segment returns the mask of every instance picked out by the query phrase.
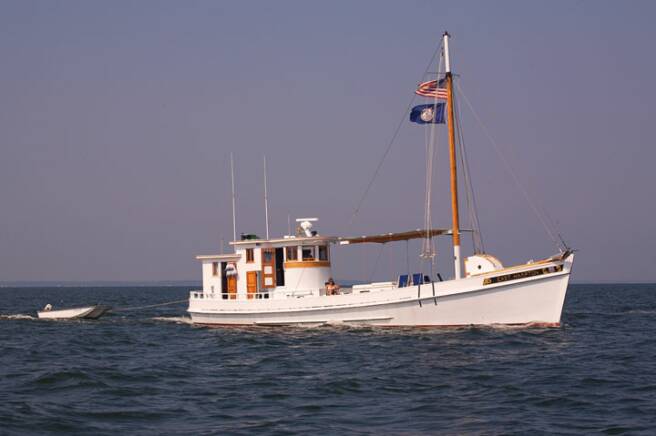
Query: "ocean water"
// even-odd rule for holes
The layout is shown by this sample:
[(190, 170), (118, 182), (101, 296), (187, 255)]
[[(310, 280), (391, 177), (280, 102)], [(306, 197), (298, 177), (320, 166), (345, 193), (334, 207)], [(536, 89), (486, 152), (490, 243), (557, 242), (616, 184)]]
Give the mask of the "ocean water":
[(119, 311), (95, 321), (45, 321), (35, 319), (35, 310), (49, 303), (59, 307), (101, 302), (120, 308), (137, 307), (184, 299), (188, 290), (180, 287), (0, 288), (0, 434), (253, 434), (591, 434), (656, 434), (656, 285), (571, 285), (560, 329), (531, 328), (394, 329), (321, 327), (311, 328), (247, 328), (213, 329), (190, 326), (184, 304)]

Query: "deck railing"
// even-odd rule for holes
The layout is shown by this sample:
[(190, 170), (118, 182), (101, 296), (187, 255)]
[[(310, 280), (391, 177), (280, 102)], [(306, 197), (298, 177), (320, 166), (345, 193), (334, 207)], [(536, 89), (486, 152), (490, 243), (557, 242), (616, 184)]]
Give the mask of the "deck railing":
[[(207, 293), (201, 290), (196, 291), (190, 291), (190, 299), (195, 300), (235, 300), (242, 301), (266, 299), (273, 299), (274, 297), (272, 292), (260, 292), (244, 294), (214, 292)], [(300, 298), (316, 296), (316, 292), (309, 290), (285, 291), (283, 298)], [(361, 292), (354, 292), (354, 288), (348, 287), (341, 287), (335, 295), (343, 295), (357, 293), (363, 293)], [(319, 291), (319, 296), (324, 296), (328, 297), (333, 296), (327, 294), (325, 288), (321, 288)]]
[(243, 295), (232, 293), (224, 293), (218, 292), (210, 293), (206, 293), (202, 291), (190, 291), (190, 299), (203, 300), (244, 300), (263, 299), (267, 299), (272, 298), (271, 293), (267, 292), (247, 293), (249, 294)]

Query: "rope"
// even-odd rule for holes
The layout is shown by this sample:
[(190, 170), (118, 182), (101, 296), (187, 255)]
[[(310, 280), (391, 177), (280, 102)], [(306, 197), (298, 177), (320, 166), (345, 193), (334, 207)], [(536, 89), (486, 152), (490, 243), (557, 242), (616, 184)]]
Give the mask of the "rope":
[[(438, 140), (436, 134), (436, 124), (432, 123), (425, 128), (426, 144), (426, 175), (425, 198), (425, 204), (424, 225), (426, 232), (426, 236), (423, 242), (422, 247), (421, 257), (433, 259), (437, 255), (430, 231), (432, 228), (432, 210), (431, 206), (432, 200), (432, 190), (433, 168), (435, 160), (435, 151), (438, 146)], [(436, 74), (436, 87), (439, 87), (439, 79), (443, 58), (441, 55), (438, 61), (438, 66)], [(432, 101), (436, 108), (439, 100), (436, 92)]]
[(456, 111), (455, 127), (457, 132), (460, 152), (460, 159), (464, 177), (467, 208), (470, 225), (473, 231), (472, 238), (472, 242), (475, 253), (485, 253), (485, 249), (481, 232), (473, 186), (471, 177), (471, 173), (467, 156), (463, 131), (461, 124), (462, 117), (458, 100), (454, 98), (454, 104)]
[(483, 123), (469, 100), (464, 93), (458, 81), (456, 83), (458, 90), (488, 139), (492, 144), (495, 151), (511, 176), (516, 185), (525, 198), (534, 213), (542, 225), (544, 229), (556, 247), (562, 251), (567, 249), (567, 245), (561, 240), (559, 241), (554, 234), (554, 230), (550, 228), (545, 219), (536, 205), (531, 199), (526, 189), (519, 181), (518, 177), (515, 173), (494, 139), (489, 132), (489, 131)]
[(380, 248), (369, 277), (369, 282), (372, 282), (380, 260), (384, 249), (385, 248), (385, 244), (381, 244)]
[(176, 304), (189, 301), (189, 299), (185, 299), (183, 300), (179, 300), (168, 302), (150, 305), (133, 307), (125, 307), (112, 309), (111, 311), (114, 312), (126, 311), (142, 309), (158, 307)]
[[(369, 182), (348, 222), (350, 226), (359, 212), (366, 198), (378, 175), (402, 127), (405, 123), (405, 121), (414, 104), (417, 95), (413, 92), (413, 95), (400, 120), (376, 168), (372, 177)], [(426, 76), (440, 48), (439, 46), (434, 52), (422, 76), (422, 78)]]

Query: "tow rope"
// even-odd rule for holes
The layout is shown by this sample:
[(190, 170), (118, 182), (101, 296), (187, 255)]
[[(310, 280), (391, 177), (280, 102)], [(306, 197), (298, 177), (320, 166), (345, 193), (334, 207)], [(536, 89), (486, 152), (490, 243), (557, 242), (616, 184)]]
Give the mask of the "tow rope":
[(183, 299), (185, 300), (179, 300), (150, 305), (143, 306), (129, 307), (122, 307), (113, 309), (110, 311), (115, 312), (126, 311), (142, 309), (158, 307), (176, 304), (177, 304), (190, 301), (187, 299)]

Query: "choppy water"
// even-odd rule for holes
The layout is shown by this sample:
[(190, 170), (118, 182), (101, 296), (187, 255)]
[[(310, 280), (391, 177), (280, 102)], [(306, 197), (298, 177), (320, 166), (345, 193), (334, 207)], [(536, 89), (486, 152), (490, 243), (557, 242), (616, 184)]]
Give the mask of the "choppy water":
[(96, 321), (41, 321), (33, 318), (34, 311), (48, 303), (71, 306), (100, 302), (119, 307), (147, 305), (186, 298), (187, 288), (0, 288), (0, 434), (116, 434), (218, 434), (231, 433), (412, 434), (427, 433), (456, 434), (603, 433), (656, 434), (656, 285), (571, 285), (561, 329), (475, 328), (452, 329), (298, 328), (207, 329), (189, 326), (184, 304), (115, 313)]

